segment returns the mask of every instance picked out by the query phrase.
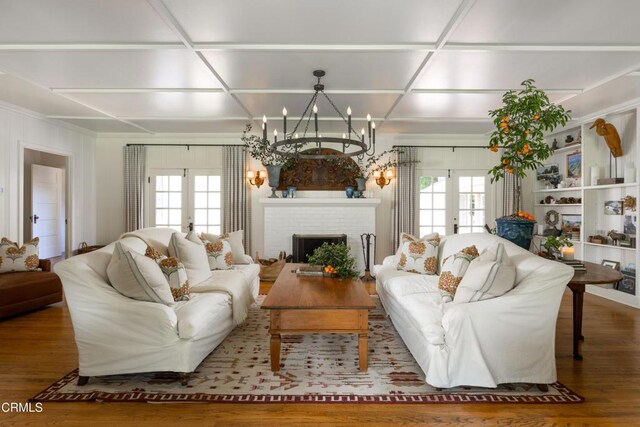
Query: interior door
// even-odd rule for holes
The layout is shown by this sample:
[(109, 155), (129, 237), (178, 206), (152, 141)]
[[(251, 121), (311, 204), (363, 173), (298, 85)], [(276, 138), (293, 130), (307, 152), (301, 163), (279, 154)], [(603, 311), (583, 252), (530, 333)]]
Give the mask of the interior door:
[(33, 164), (31, 168), (31, 201), (32, 210), (30, 218), (32, 225), (32, 237), (39, 237), (39, 258), (45, 258), (61, 256), (64, 231), (63, 215), (61, 211), (62, 205), (63, 169)]
[(187, 223), (184, 217), (184, 209), (186, 193), (185, 189), (186, 175), (186, 170), (180, 169), (156, 169), (150, 171), (150, 191), (148, 219), (151, 226), (166, 227), (174, 228), (178, 231), (186, 231)]

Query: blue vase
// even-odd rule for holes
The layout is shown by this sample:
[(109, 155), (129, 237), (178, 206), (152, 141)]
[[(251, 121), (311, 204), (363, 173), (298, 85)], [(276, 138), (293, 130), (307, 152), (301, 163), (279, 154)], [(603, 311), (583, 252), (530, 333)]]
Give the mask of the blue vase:
[(364, 194), (366, 190), (366, 179), (364, 178), (356, 178), (357, 185), (357, 189), (360, 193), (360, 196), (358, 197), (365, 198)]
[(282, 193), (282, 197), (284, 198), (288, 198), (289, 196), (289, 191), (287, 190), (283, 190)]
[(266, 170), (267, 168), (269, 186), (271, 187), (272, 193), (269, 198), (278, 198), (277, 193), (276, 195), (276, 190), (279, 184), (280, 178), (280, 174), (282, 166), (280, 165), (266, 165)]
[(346, 186), (348, 187), (345, 187), (345, 190), (347, 198), (353, 198), (354, 194), (354, 187), (350, 186)]
[(297, 187), (295, 186), (288, 186), (287, 188), (289, 195), (291, 198), (295, 198), (296, 196)]
[(536, 222), (529, 220), (523, 220), (510, 217), (500, 218), (496, 219), (497, 229), (497, 235), (518, 245), (526, 250), (529, 250), (533, 234), (533, 229)]
[(361, 196), (361, 192), (357, 190), (354, 190), (353, 195), (354, 198), (360, 198)]

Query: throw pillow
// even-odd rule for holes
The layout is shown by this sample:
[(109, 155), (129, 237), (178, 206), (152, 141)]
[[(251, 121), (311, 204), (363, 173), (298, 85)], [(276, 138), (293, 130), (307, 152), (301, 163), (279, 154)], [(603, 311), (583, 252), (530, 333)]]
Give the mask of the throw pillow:
[(466, 273), (462, 279), (458, 287), (453, 300), (454, 303), (462, 303), (478, 301), (494, 298), (503, 295), (513, 288), (515, 284), (516, 274), (516, 269), (507, 255), (503, 244), (500, 243), (484, 250), (480, 256), (479, 256), (470, 263)]
[(39, 258), (38, 251), (39, 237), (32, 240), (19, 247), (17, 243), (5, 238), (0, 239), (0, 273), (27, 271), (37, 271), (39, 267)]
[(220, 239), (215, 242), (211, 242), (207, 240), (203, 240), (209, 263), (210, 270), (225, 270), (230, 269), (233, 265), (233, 255), (230, 242), (225, 239)]
[(398, 262), (397, 268), (409, 272), (433, 275), (437, 273), (438, 263), (438, 250), (440, 239), (438, 235), (429, 235), (422, 239), (403, 233), (401, 237), (402, 247)]
[(178, 259), (185, 267), (189, 283), (193, 286), (198, 284), (211, 277), (211, 273), (207, 256), (204, 245), (196, 235), (192, 231), (185, 237), (179, 232), (174, 232), (171, 238), (168, 247), (169, 255)]
[(202, 233), (201, 237), (205, 240), (214, 243), (221, 239), (225, 239), (229, 242), (233, 256), (233, 264), (242, 264), (246, 263), (245, 258), (245, 249), (243, 243), (243, 230), (237, 230), (237, 231), (226, 233), (219, 235), (207, 233)]
[(116, 242), (112, 258), (107, 268), (107, 275), (112, 286), (120, 293), (130, 298), (143, 301), (160, 303), (171, 306), (174, 302), (170, 286), (156, 261), (123, 246), (120, 242)]
[(190, 288), (185, 267), (176, 257), (168, 257), (164, 255), (152, 246), (148, 246), (144, 255), (156, 261), (170, 286), (174, 301), (184, 301), (190, 299)]
[(448, 302), (452, 301), (458, 286), (463, 278), (472, 260), (480, 256), (477, 249), (474, 245), (463, 249), (461, 251), (446, 258), (443, 262), (439, 279), (438, 286), (445, 301)]

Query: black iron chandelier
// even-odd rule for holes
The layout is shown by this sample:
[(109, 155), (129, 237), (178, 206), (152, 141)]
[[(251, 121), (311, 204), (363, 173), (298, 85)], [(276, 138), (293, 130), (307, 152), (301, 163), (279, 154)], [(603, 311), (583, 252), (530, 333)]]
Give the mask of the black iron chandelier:
[[(322, 70), (317, 70), (312, 73), (317, 79), (317, 83), (313, 87), (315, 91), (311, 99), (291, 132), (287, 134), (287, 110), (283, 107), (283, 138), (278, 141), (278, 131), (274, 128), (273, 135), (273, 143), (271, 147), (274, 153), (282, 156), (293, 157), (300, 159), (333, 159), (343, 157), (357, 157), (362, 160), (365, 155), (373, 155), (375, 151), (375, 122), (372, 121), (371, 116), (367, 113), (368, 144), (365, 140), (365, 128), (361, 129), (360, 136), (352, 127), (351, 107), (347, 107), (347, 119), (343, 115), (324, 91), (324, 84), (321, 83), (321, 79), (326, 73)], [(347, 132), (343, 133), (341, 138), (324, 136), (320, 132), (318, 120), (318, 110), (317, 103), (319, 94), (323, 95), (338, 115), (345, 123)], [(263, 115), (263, 139), (267, 141), (267, 118)], [(308, 131), (313, 116), (314, 131)], [(326, 148), (333, 148), (333, 150), (322, 150)], [(304, 129), (300, 128), (304, 122)], [(299, 137), (299, 130), (303, 134)]]

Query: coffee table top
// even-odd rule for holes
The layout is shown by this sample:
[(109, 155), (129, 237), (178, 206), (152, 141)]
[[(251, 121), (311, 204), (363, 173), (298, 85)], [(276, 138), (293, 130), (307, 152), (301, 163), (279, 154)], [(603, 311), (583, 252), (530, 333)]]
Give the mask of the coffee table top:
[(288, 264), (284, 267), (262, 305), (262, 309), (373, 309), (375, 305), (365, 288), (363, 283), (358, 279), (340, 279), (317, 276), (309, 276), (297, 275), (295, 271), (301, 264)]
[(586, 266), (586, 271), (575, 271), (573, 277), (570, 281), (569, 284), (582, 285), (591, 284), (593, 285), (614, 283), (620, 281), (623, 277), (620, 271), (612, 269), (612, 268), (594, 263), (584, 261), (580, 261)]

